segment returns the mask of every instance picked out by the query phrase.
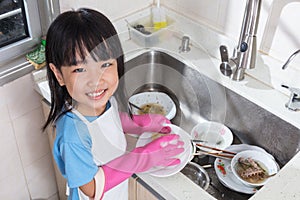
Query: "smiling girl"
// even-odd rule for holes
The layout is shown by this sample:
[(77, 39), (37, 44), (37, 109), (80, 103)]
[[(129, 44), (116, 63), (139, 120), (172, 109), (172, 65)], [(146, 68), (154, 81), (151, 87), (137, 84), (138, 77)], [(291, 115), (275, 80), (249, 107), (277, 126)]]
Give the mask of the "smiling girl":
[(56, 18), (49, 28), (47, 35), (46, 46), (47, 73), (51, 94), (51, 108), (48, 119), (44, 125), (44, 129), (51, 124), (55, 124), (56, 134), (53, 149), (53, 156), (60, 171), (67, 181), (69, 199), (128, 199), (128, 184), (127, 180), (133, 173), (146, 172), (156, 166), (168, 166), (180, 164), (180, 160), (173, 157), (184, 151), (182, 142), (178, 140), (178, 135), (168, 134), (153, 141), (144, 146), (136, 148), (126, 153), (126, 140), (123, 132), (139, 134), (147, 131), (169, 133), (170, 129), (161, 124), (170, 123), (164, 116), (151, 114), (137, 116), (133, 116), (133, 120), (125, 113), (119, 113), (117, 102), (113, 95), (119, 85), (119, 78), (124, 74), (124, 62), (123, 53), (117, 33), (112, 24), (105, 16), (95, 10), (87, 9), (80, 9), (76, 11), (70, 11), (63, 13)]

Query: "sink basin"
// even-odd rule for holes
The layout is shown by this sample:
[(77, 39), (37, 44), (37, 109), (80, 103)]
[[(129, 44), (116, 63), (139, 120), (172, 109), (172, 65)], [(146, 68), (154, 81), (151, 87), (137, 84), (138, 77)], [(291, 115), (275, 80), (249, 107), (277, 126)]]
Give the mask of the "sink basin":
[[(125, 74), (120, 80), (120, 84), (116, 94), (120, 107), (123, 111), (127, 111), (127, 101), (131, 95), (145, 91), (159, 91), (164, 92), (170, 96), (176, 105), (177, 111), (176, 115), (172, 120), (173, 123), (179, 126), (188, 132), (198, 123), (207, 120), (220, 122), (230, 128), (234, 135), (234, 143), (243, 143), (260, 146), (275, 157), (281, 168), (299, 151), (300, 137), (300, 130), (292, 125), (223, 86), (202, 74), (191, 66), (186, 65), (184, 61), (179, 60), (176, 55), (152, 49), (151, 49), (125, 63)], [(211, 180), (211, 183), (207, 191), (217, 199), (248, 199), (250, 195), (246, 195), (234, 192), (220, 184), (216, 176), (213, 168), (207, 170)], [(209, 157), (203, 158), (195, 158), (194, 161), (200, 164), (214, 163), (214, 158)]]

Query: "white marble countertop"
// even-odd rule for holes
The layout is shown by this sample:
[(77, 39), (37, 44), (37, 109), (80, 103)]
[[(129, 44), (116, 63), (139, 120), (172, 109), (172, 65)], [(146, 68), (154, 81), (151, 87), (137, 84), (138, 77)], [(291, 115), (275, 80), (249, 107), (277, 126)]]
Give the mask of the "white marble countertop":
[[(255, 74), (265, 73), (261, 70), (270, 65), (276, 65), (280, 68), (281, 63), (264, 55), (260, 54), (258, 56), (257, 66), (253, 71), (246, 75), (245, 80), (239, 82), (235, 82), (222, 75), (219, 71), (220, 60), (213, 56), (209, 56), (208, 53), (214, 55), (218, 47), (211, 42), (211, 46), (204, 45), (206, 51), (203, 51), (202, 45), (199, 49), (199, 43), (192, 40), (191, 43), (191, 52), (178, 54), (178, 49), (181, 43), (179, 36), (175, 34), (166, 41), (159, 44), (157, 44), (155, 48), (170, 54), (174, 57), (179, 59), (190, 66), (235, 92), (279, 117), (300, 129), (300, 112), (292, 112), (288, 110), (284, 106), (288, 99), (287, 95), (255, 77)], [(298, 184), (300, 177), (300, 153), (298, 153), (280, 170), (278, 174), (269, 181), (266, 185), (253, 195), (250, 199), (261, 200), (269, 199), (276, 200), (283, 200), (300, 199), (300, 191)], [(144, 174), (139, 174), (139, 177), (163, 197), (167, 199), (200, 199), (205, 200), (216, 199), (191, 181), (180, 172), (174, 175), (166, 178), (159, 178)], [(146, 50), (127, 38), (125, 33), (124, 38), (121, 38), (125, 54), (125, 59), (129, 60)], [(37, 89), (49, 102), (49, 89), (44, 81), (38, 80), (36, 82), (44, 84), (43, 86)], [(186, 23), (185, 31), (195, 30), (194, 24), (190, 23)], [(228, 42), (225, 37), (223, 42)], [(194, 36), (191, 32), (189, 35)], [(265, 67), (259, 67), (263, 65)]]

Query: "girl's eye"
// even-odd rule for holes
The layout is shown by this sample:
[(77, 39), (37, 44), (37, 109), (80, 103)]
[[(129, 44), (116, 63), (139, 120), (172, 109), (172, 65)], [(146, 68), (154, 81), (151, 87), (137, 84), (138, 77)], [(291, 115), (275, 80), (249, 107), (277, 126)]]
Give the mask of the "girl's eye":
[(83, 68), (78, 68), (74, 70), (73, 71), (73, 72), (78, 73), (85, 72), (87, 70)]
[(101, 68), (105, 68), (111, 66), (113, 64), (108, 62), (107, 63), (103, 63), (101, 66)]

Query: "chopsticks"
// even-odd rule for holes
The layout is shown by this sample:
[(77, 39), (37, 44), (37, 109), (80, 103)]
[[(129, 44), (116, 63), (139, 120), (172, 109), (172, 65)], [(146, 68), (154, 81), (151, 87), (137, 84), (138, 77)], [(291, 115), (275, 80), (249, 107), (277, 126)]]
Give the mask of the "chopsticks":
[(136, 105), (130, 102), (128, 102), (130, 106), (131, 106), (139, 110), (143, 111), (143, 109)]
[[(220, 149), (214, 147), (210, 147), (205, 145), (199, 144), (197, 144), (195, 145), (201, 150), (197, 152), (193, 155), (208, 155), (216, 157), (228, 159), (232, 159), (236, 153)], [(198, 147), (201, 147), (209, 149), (216, 151), (218, 152), (211, 152), (205, 151), (202, 149), (201, 149)]]
[(229, 154), (225, 155), (227, 154), (218, 153), (208, 152), (200, 150), (200, 151), (197, 152), (193, 154), (194, 156), (197, 155), (209, 155), (215, 157), (227, 159), (231, 159), (235, 156), (233, 155), (227, 155)]
[(220, 149), (214, 147), (210, 147), (205, 145), (200, 144), (196, 144), (197, 146), (209, 149), (221, 152), (228, 154), (235, 155), (237, 154), (234, 152), (232, 152)]

